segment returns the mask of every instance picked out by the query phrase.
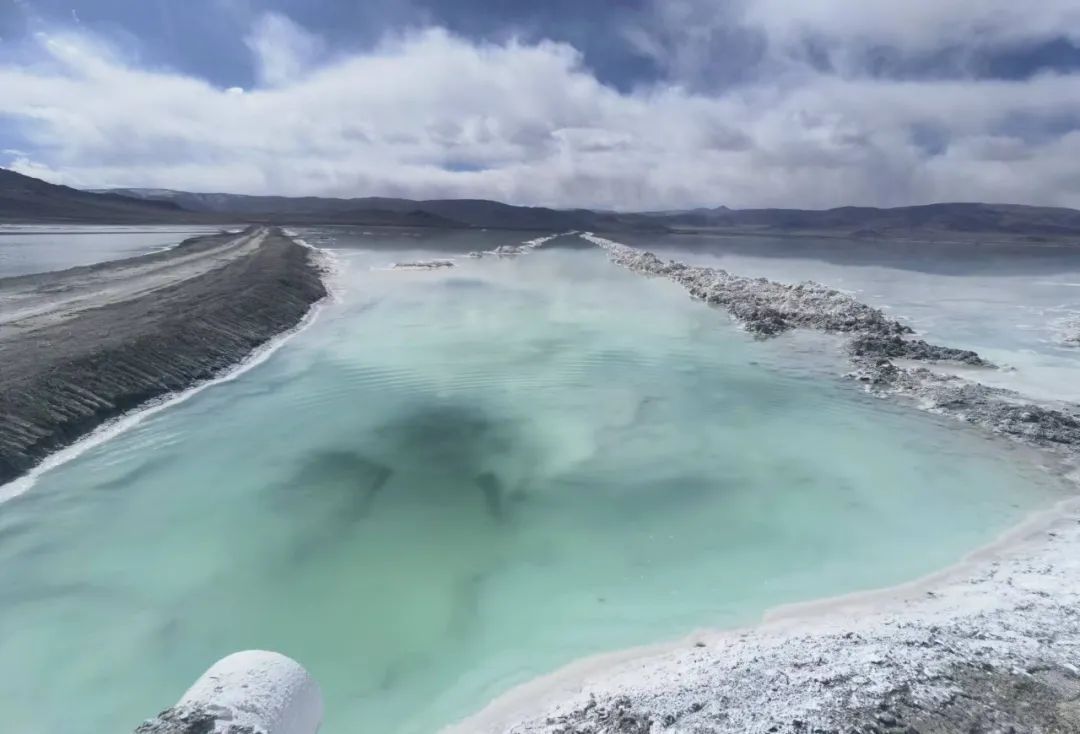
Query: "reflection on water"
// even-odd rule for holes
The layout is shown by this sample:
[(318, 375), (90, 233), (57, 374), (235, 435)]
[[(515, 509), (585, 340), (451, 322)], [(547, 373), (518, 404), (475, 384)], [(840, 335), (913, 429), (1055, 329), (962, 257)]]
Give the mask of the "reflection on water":
[(207, 390), (44, 476), (30, 492), (0, 507), (0, 708), (11, 731), (86, 734), (124, 730), (173, 701), (213, 661), (240, 648), (276, 649), (303, 662), (321, 682), (328, 702), (327, 734), (430, 732), (476, 709), (500, 691), (587, 653), (665, 639), (699, 626), (747, 623), (773, 604), (901, 581), (948, 563), (1054, 495), (1056, 487), (977, 434), (873, 400), (834, 376), (840, 364), (830, 342), (810, 333), (757, 343), (670, 283), (638, 277), (609, 265), (598, 251), (558, 250), (514, 260), (462, 260), (457, 268), (431, 273), (382, 271), (388, 254), (359, 235), (341, 255), (341, 299), (267, 362), (232, 382)]
[(221, 227), (195, 226), (106, 226), (0, 225), (0, 278), (53, 271), (142, 255), (164, 249), (196, 235), (220, 231)]

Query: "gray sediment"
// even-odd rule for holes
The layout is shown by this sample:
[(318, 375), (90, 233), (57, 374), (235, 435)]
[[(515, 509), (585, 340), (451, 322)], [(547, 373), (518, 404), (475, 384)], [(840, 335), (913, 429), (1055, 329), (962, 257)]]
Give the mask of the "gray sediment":
[(1060, 340), (1063, 345), (1073, 347), (1080, 347), (1080, 317), (1075, 317), (1066, 319), (1062, 322)]
[(466, 257), (473, 258), (480, 258), (492, 256), (497, 257), (514, 257), (528, 254), (542, 247), (547, 243), (557, 238), (565, 236), (574, 232), (561, 234), (550, 235), (533, 239), (522, 243), (509, 245), (501, 245), (491, 250), (485, 251), (473, 251), (468, 253)]
[(227, 734), (261, 734), (249, 726), (232, 726), (220, 723), (218, 715), (200, 706), (183, 706), (179, 705), (161, 712), (153, 719), (145, 722), (135, 729), (135, 734), (218, 734), (223, 731)]
[(53, 452), (80, 439), (105, 422), (169, 394), (183, 391), (223, 373), (280, 333), (294, 327), (326, 292), (311, 250), (294, 242), (278, 229), (250, 228), (242, 233), (193, 238), (166, 252), (54, 273), (0, 279), (0, 300), (4, 313), (0, 329), (0, 485), (20, 476)]
[(392, 269), (407, 270), (434, 270), (454, 267), (455, 263), (451, 260), (441, 259), (436, 260), (425, 260), (395, 263), (391, 266)]
[(811, 281), (793, 285), (778, 283), (762, 278), (741, 277), (716, 268), (689, 265), (676, 261), (663, 261), (651, 252), (641, 251), (616, 243), (593, 237), (593, 241), (606, 249), (613, 261), (638, 273), (666, 277), (684, 286), (693, 296), (710, 304), (724, 307), (748, 332), (764, 337), (776, 335), (798, 327), (813, 328), (834, 332), (873, 334), (888, 337), (914, 333), (911, 328), (888, 318), (880, 310), (861, 303), (845, 293)]
[(993, 366), (973, 351), (932, 345), (922, 340), (872, 332), (858, 334), (852, 338), (848, 345), (850, 353), (857, 358), (874, 358), (907, 359), (935, 362), (947, 361), (964, 364), (969, 366), (988, 367)]

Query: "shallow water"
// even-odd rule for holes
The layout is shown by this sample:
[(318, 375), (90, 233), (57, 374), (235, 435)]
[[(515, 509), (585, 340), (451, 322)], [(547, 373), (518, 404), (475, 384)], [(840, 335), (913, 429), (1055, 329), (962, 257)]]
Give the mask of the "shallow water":
[[(499, 692), (585, 654), (671, 638), (698, 627), (749, 623), (772, 605), (904, 581), (948, 564), (1057, 495), (1061, 487), (980, 434), (870, 398), (834, 375), (841, 366), (833, 342), (809, 333), (756, 343), (671, 283), (617, 269), (597, 250), (551, 250), (516, 259), (461, 260), (452, 271), (386, 271), (387, 262), (424, 256), (420, 251), (388, 256), (387, 243), (344, 230), (322, 230), (306, 237), (338, 248), (337, 297), (311, 325), (260, 366), (229, 383), (210, 388), (42, 476), (29, 492), (0, 506), (0, 706), (7, 728), (21, 734), (123, 731), (172, 702), (212, 661), (241, 648), (270, 648), (294, 656), (321, 681), (327, 701), (326, 734), (431, 732), (481, 707)], [(477, 234), (484, 247), (506, 242), (506, 234)]]
[(986, 383), (1017, 390), (1036, 399), (1080, 401), (1080, 346), (1063, 344), (1061, 336), (1066, 322), (1080, 322), (1080, 244), (1026, 244), (1000, 245), (972, 243), (935, 244), (850, 241), (807, 238), (775, 239), (668, 235), (660, 238), (633, 237), (634, 244), (655, 249), (664, 256), (725, 269), (737, 274), (791, 282), (812, 279), (849, 292), (862, 301), (881, 308), (914, 327), (922, 337), (933, 342), (976, 351), (1006, 369), (965, 374)]
[(170, 247), (189, 237), (219, 231), (220, 227), (169, 225), (165, 226), (23, 225), (0, 225), (0, 278), (60, 270), (145, 254)]

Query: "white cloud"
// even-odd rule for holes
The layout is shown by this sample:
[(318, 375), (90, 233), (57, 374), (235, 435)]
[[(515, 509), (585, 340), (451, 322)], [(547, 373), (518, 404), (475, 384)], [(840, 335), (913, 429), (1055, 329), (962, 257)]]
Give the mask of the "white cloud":
[(278, 86), (297, 81), (316, 64), (325, 53), (325, 47), (321, 39), (302, 28), (283, 15), (276, 13), (266, 13), (256, 23), (252, 31), (245, 39), (246, 44), (255, 56), (260, 82), (272, 86)]
[[(1025, 138), (1015, 120), (1080, 120), (1080, 74), (1047, 74), (1028, 81), (897, 81), (819, 72), (778, 56), (764, 60), (778, 71), (717, 93), (673, 82), (623, 93), (602, 84), (584, 67), (577, 50), (559, 43), (474, 43), (434, 29), (389, 39), (369, 52), (329, 59), (322, 42), (280, 15), (260, 20), (247, 40), (261, 68), (260, 85), (240, 92), (169, 72), (134, 68), (88, 36), (51, 36), (40, 39), (49, 63), (0, 66), (0, 115), (26, 121), (29, 154), (13, 164), (18, 170), (73, 185), (162, 187), (209, 191), (356, 196), (484, 197), (529, 204), (659, 209), (701, 205), (774, 206), (892, 205), (940, 200), (988, 200), (1080, 206), (1080, 182), (1073, 163), (1080, 153), (1080, 135), (1063, 132)], [(825, 27), (826, 0), (781, 21), (770, 0), (735, 7), (742, 24), (752, 8), (773, 45), (794, 29), (821, 27), (848, 38), (921, 32), (894, 13), (895, 29), (866, 16)], [(670, 29), (696, 23), (704, 30), (708, 14), (688, 0), (668, 0)], [(945, 26), (950, 12), (919, 0), (928, 20)], [(642, 37), (661, 56), (677, 34), (664, 38)], [(918, 131), (932, 131), (937, 146), (920, 143)], [(709, 68), (702, 49), (690, 67)]]

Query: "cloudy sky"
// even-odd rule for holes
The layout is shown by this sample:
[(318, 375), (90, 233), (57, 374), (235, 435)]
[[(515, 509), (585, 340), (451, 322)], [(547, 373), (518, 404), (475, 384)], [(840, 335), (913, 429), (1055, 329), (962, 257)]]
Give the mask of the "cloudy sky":
[(525, 204), (641, 209), (728, 205), (821, 207), (981, 200), (1080, 207), (1080, 0), (354, 0), (0, 0), (0, 166), (76, 186), (144, 186), (206, 191), (354, 196), (483, 197)]

